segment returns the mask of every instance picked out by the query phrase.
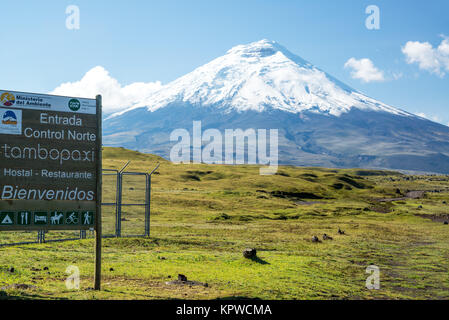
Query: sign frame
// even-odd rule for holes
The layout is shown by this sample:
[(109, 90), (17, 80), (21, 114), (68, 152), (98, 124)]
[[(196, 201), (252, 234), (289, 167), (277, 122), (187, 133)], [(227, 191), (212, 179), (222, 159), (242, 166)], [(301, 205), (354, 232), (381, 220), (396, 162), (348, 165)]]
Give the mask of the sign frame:
[[(14, 213), (14, 223), (10, 225), (0, 224), (0, 231), (45, 231), (56, 230), (60, 231), (97, 230), (98, 225), (96, 221), (101, 219), (101, 189), (102, 167), (101, 159), (102, 149), (102, 98), (99, 94), (95, 100), (91, 99), (26, 92), (7, 90), (0, 90), (4, 93), (11, 95), (15, 99), (19, 96), (28, 96), (34, 98), (48, 99), (52, 104), (50, 109), (38, 106), (32, 106), (29, 110), (40, 112), (54, 112), (59, 113), (63, 112), (74, 116), (81, 105), (88, 102), (90, 106), (85, 107), (83, 115), (96, 116), (95, 128), (96, 140), (90, 145), (95, 145), (95, 152), (91, 153), (95, 155), (95, 163), (91, 164), (96, 168), (94, 172), (96, 177), (95, 186), (91, 189), (96, 192), (95, 201), (85, 201), (55, 200), (51, 201), (41, 200), (18, 200), (0, 199), (0, 213)], [(72, 224), (67, 223), (57, 224), (51, 224), (51, 213), (55, 211), (63, 212), (65, 220), (66, 213), (76, 211), (79, 216), (78, 223)], [(19, 224), (19, 217), (21, 212), (27, 212), (31, 212), (30, 220), (34, 218), (34, 213), (47, 212), (47, 216), (46, 223), (41, 225), (33, 221), (33, 223)], [(11, 105), (0, 106), (3, 109), (11, 109), (22, 117), (23, 112), (27, 110), (27, 106), (14, 101)], [(82, 220), (82, 213), (94, 211), (93, 222), (85, 225)], [(64, 101), (69, 100), (69, 106), (70, 110), (66, 109), (60, 104), (59, 100)], [(77, 110), (73, 110), (70, 102), (73, 100), (78, 101), (79, 105)], [(23, 138), (24, 132), (23, 123), (20, 123), (21, 127), (21, 135)], [(57, 141), (50, 140), (52, 145), (57, 145)], [(95, 108), (91, 108), (93, 103), (95, 103)]]
[[(95, 242), (95, 263), (94, 286), (94, 290), (101, 290), (102, 235), (102, 214), (101, 210), (102, 196), (102, 99), (101, 95), (97, 95), (95, 100), (96, 126), (95, 155), (95, 173), (96, 177), (95, 184), (95, 201), (73, 201), (67, 200), (56, 201), (57, 206), (51, 203), (54, 201), (36, 200), (18, 200), (0, 199), (0, 214), (5, 215), (4, 220), (8, 217), (8, 221), (13, 220), (13, 225), (0, 225), (0, 231), (25, 231), (42, 230), (46, 231), (51, 230), (95, 230), (96, 241)], [(27, 95), (27, 94), (44, 97), (53, 97), (53, 99), (69, 99), (68, 107), (73, 111), (78, 111), (81, 107), (81, 103), (77, 98), (10, 91), (3, 91), (8, 97), (11, 96), (15, 101), (15, 96), (11, 92)], [(93, 224), (83, 225), (81, 212), (92, 214)], [(36, 224), (35, 214), (40, 214), (40, 217), (46, 217), (44, 226)], [(13, 103), (6, 106), (19, 111), (21, 116), (24, 109), (19, 107), (11, 107), (15, 102), (10, 102)], [(61, 218), (64, 219), (71, 219), (70, 224), (64, 223), (63, 225), (59, 224)], [(25, 201), (28, 207), (32, 207), (32, 210), (26, 210), (23, 204)], [(19, 214), (22, 219), (22, 224), (18, 224)], [(52, 110), (56, 112), (70, 112), (65, 110)], [(22, 123), (20, 123), (20, 134), (22, 134)], [(77, 224), (73, 221), (77, 215)], [(24, 216), (26, 212), (26, 222), (24, 223)], [(35, 222), (31, 224), (32, 216)], [(16, 117), (15, 123), (19, 122)], [(58, 219), (58, 224), (56, 222), (56, 216)], [(55, 220), (51, 222), (53, 216)], [(30, 223), (27, 222), (30, 217)], [(59, 104), (57, 107), (62, 108)]]
[(98, 132), (97, 137), (97, 166), (96, 193), (97, 193), (96, 200), (96, 223), (95, 228), (96, 232), (95, 251), (95, 264), (94, 287), (95, 290), (100, 291), (101, 289), (101, 278), (102, 234), (102, 214), (101, 210), (102, 196), (102, 99), (101, 95), (96, 95), (97, 127)]

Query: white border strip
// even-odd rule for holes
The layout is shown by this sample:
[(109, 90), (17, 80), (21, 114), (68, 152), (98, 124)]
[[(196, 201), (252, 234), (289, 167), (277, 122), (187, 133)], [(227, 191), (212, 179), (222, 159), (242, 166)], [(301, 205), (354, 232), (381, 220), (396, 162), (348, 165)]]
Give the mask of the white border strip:
[[(59, 96), (42, 94), (28, 93), (21, 92), (0, 90), (0, 107), (9, 108), (18, 108), (24, 110), (39, 110), (63, 112), (85, 114), (96, 114), (96, 99), (91, 99)], [(70, 101), (72, 101), (72, 110), (69, 106)]]

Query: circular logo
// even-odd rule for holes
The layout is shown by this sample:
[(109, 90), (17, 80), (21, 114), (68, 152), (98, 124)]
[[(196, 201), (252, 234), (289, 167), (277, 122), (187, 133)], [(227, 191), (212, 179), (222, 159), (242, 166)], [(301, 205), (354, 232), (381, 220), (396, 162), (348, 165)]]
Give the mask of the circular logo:
[(13, 94), (6, 92), (2, 94), (1, 94), (0, 98), (0, 102), (3, 106), (7, 106), (8, 107), (14, 105), (15, 101), (15, 97)]
[(76, 99), (71, 99), (68, 104), (68, 105), (70, 109), (70, 110), (74, 111), (78, 111), (80, 109), (81, 105), (80, 101)]

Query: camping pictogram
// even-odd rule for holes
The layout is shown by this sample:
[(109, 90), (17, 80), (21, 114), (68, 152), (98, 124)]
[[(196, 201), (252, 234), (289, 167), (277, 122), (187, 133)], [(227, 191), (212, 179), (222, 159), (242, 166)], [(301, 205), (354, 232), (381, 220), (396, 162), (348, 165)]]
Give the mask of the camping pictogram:
[(12, 212), (3, 212), (1, 213), (0, 214), (0, 225), (13, 225), (14, 223), (14, 213)]

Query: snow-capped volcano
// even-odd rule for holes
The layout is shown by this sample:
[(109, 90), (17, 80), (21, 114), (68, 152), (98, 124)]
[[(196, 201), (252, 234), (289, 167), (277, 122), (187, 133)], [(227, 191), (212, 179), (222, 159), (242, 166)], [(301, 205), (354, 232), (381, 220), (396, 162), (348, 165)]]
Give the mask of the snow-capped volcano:
[[(144, 101), (134, 105), (132, 109), (147, 106), (149, 111), (154, 111), (173, 103), (188, 103), (192, 105), (214, 106), (231, 111), (247, 111), (251, 110), (261, 112), (269, 108), (295, 113), (308, 110), (314, 112), (338, 116), (354, 107), (364, 110), (386, 111), (396, 114), (411, 115), (403, 111), (386, 105), (364, 95), (345, 85), (301, 58), (296, 56), (274, 41), (262, 40), (246, 45), (240, 45), (231, 49), (223, 56), (164, 86)], [(124, 114), (128, 109), (115, 115)]]
[(174, 142), (170, 142), (170, 133), (176, 129), (192, 130), (192, 121), (202, 120), (203, 129), (214, 128), (223, 131), (227, 129), (279, 129), (279, 160), (281, 164), (288, 164), (309, 166), (383, 168), (449, 173), (449, 128), (387, 105), (363, 94), (353, 89), (274, 42), (265, 39), (246, 45), (240, 45), (231, 49), (224, 55), (165, 85), (128, 109), (111, 115), (104, 122), (104, 144), (114, 146), (121, 146), (141, 151), (154, 153), (168, 158)]

